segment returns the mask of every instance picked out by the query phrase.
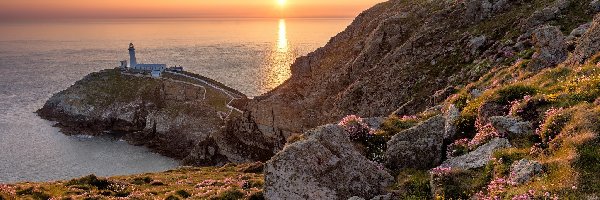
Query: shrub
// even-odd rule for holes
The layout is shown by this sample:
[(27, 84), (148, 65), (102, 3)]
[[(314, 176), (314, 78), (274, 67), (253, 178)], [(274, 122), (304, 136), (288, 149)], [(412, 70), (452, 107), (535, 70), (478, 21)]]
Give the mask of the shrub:
[(229, 189), (220, 194), (218, 197), (212, 198), (212, 200), (236, 200), (243, 199), (245, 195), (243, 192), (238, 189)]
[(171, 195), (169, 195), (169, 196), (164, 199), (167, 200), (179, 200), (179, 198), (175, 196)]
[(387, 148), (387, 142), (389, 138), (384, 136), (378, 135), (368, 135), (366, 139), (362, 144), (365, 145), (366, 149), (366, 154), (368, 159), (379, 163), (383, 163), (384, 161), (384, 154)]
[(574, 164), (574, 166), (579, 172), (581, 177), (579, 183), (581, 190), (589, 194), (596, 193), (596, 194), (600, 193), (600, 174), (600, 139), (595, 139), (579, 146), (577, 149), (579, 155), (577, 159)]
[(68, 186), (85, 185), (93, 186), (96, 187), (101, 190), (106, 189), (112, 183), (106, 179), (100, 179), (98, 178), (93, 174), (90, 175), (86, 176), (79, 179), (73, 179), (69, 181), (64, 185)]
[(371, 134), (371, 130), (367, 124), (363, 121), (363, 119), (355, 115), (348, 115), (340, 121), (338, 125), (342, 126), (347, 134), (351, 140), (356, 141), (360, 141), (366, 139), (367, 135)]
[(486, 185), (489, 179), (489, 173), (484, 169), (463, 170), (459, 169), (443, 168), (433, 169), (431, 173), (432, 180), (431, 181), (431, 187), (434, 187), (432, 191), (435, 198), (440, 199), (469, 199), (480, 188)]
[(16, 191), (16, 195), (20, 196), (24, 196), (28, 195), (31, 196), (32, 199), (37, 200), (47, 200), (51, 198), (51, 196), (43, 192), (35, 190), (33, 187), (30, 187), (25, 189), (19, 190)]
[(381, 126), (380, 129), (382, 133), (377, 133), (380, 135), (388, 136), (390, 137), (417, 124), (419, 121), (418, 117), (414, 116), (404, 116), (400, 117), (395, 115), (392, 115), (385, 120)]
[(397, 180), (397, 186), (401, 193), (400, 199), (432, 199), (430, 183), (430, 176), (428, 172), (423, 170), (405, 169), (398, 173)]
[(191, 194), (184, 190), (179, 190), (175, 192), (176, 194), (184, 198), (187, 198), (191, 196)]
[(248, 200), (263, 200), (265, 199), (264, 196), (263, 192), (261, 191), (253, 193), (249, 196)]
[(531, 59), (533, 55), (535, 52), (535, 50), (531, 48), (532, 49), (528, 49), (521, 51), (518, 55), (518, 57), (525, 59)]
[(139, 185), (148, 184), (152, 182), (152, 179), (150, 177), (146, 176), (147, 177), (138, 177), (134, 178), (131, 182), (132, 184)]
[(531, 95), (535, 95), (537, 93), (537, 89), (534, 87), (525, 85), (521, 85), (517, 84), (518, 85), (510, 85), (502, 88), (496, 91), (496, 102), (502, 104), (507, 104), (515, 100), (521, 99), (525, 96)]
[(449, 158), (456, 157), (464, 154), (468, 152), (469, 150), (469, 139), (467, 138), (463, 138), (465, 139), (461, 139), (457, 140), (453, 143), (448, 146), (446, 154), (448, 159)]
[(363, 120), (363, 119), (354, 115), (349, 115), (342, 120), (339, 125), (343, 127), (346, 133), (350, 139), (354, 142), (358, 142), (366, 147), (366, 152), (367, 158), (373, 161), (379, 162), (383, 162), (384, 158), (384, 154), (386, 149), (386, 143), (390, 138), (381, 131), (377, 132), (369, 127)]
[(539, 135), (542, 140), (546, 145), (555, 137), (561, 132), (563, 128), (570, 119), (570, 117), (567, 113), (563, 112), (563, 108), (551, 108), (545, 112), (545, 117), (543, 123), (541, 123), (540, 127), (536, 130), (536, 134)]
[(495, 129), (490, 123), (483, 125), (478, 121), (476, 123), (476, 127), (478, 131), (473, 139), (468, 143), (469, 149), (473, 150), (474, 149), (486, 143), (494, 138), (498, 137), (502, 137)]

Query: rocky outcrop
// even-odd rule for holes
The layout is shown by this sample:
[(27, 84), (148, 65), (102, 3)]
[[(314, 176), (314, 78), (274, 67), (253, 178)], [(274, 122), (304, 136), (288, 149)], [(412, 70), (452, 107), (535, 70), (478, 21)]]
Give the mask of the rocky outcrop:
[(529, 181), (535, 176), (541, 173), (543, 169), (541, 164), (539, 162), (526, 159), (522, 159), (514, 162), (511, 166), (509, 178), (508, 180), (512, 183), (518, 185), (525, 183)]
[(538, 70), (549, 67), (554, 66), (562, 62), (567, 58), (568, 52), (565, 43), (565, 39), (562, 33), (558, 27), (552, 26), (546, 26), (536, 29), (533, 33), (533, 38), (536, 49), (536, 53), (533, 55), (531, 63), (529, 65), (533, 70)]
[(489, 142), (479, 147), (473, 151), (461, 156), (457, 157), (451, 158), (443, 162), (440, 166), (443, 167), (447, 167), (466, 170), (471, 169), (482, 167), (486, 165), (489, 161), (493, 152), (498, 149), (510, 147), (510, 144), (508, 140), (503, 138), (495, 138)]
[(600, 50), (600, 14), (595, 16), (595, 17), (590, 27), (581, 37), (578, 41), (578, 44), (567, 62), (567, 63), (572, 64), (580, 64), (595, 54)]
[[(266, 161), (284, 145), (279, 140), (281, 136), (270, 137), (261, 133), (252, 119), (232, 110), (226, 120), (222, 119), (224, 109), (229, 109), (226, 104), (232, 98), (218, 89), (167, 78), (157, 79), (123, 73), (115, 68), (90, 74), (67, 89), (51, 97), (37, 113), (43, 118), (59, 122), (58, 126), (67, 134), (78, 134), (101, 135), (107, 132), (116, 132), (124, 134), (123, 138), (134, 145), (144, 145), (164, 155), (183, 160), (185, 164), (196, 165), (221, 165), (228, 162), (239, 163), (243, 162)], [(206, 90), (214, 90), (207, 94)]]
[(443, 143), (445, 132), (445, 119), (441, 116), (436, 116), (411, 128), (394, 135), (387, 144), (387, 150), (385, 153), (386, 167), (393, 170), (409, 167), (409, 168), (426, 169), (439, 165), (442, 160), (444, 151), (443, 148)]
[(489, 123), (489, 118), (495, 116), (502, 116), (507, 114), (509, 110), (505, 105), (502, 105), (494, 101), (487, 101), (482, 104), (478, 109), (477, 114), (477, 120), (483, 125)]
[(456, 124), (457, 124), (457, 122), (460, 118), (460, 112), (458, 108), (453, 104), (451, 104), (447, 109), (444, 114), (445, 122), (445, 126), (444, 131), (445, 131), (444, 135), (444, 139), (454, 139), (455, 136), (458, 128)]
[(264, 194), (266, 199), (341, 199), (345, 200), (351, 197), (356, 196), (369, 199), (383, 193), (385, 188), (393, 183), (393, 177), (381, 168), (360, 154), (346, 135), (341, 127), (334, 125), (325, 125), (305, 133), (307, 139), (290, 144), (268, 161), (265, 166), (265, 183)]
[(533, 131), (534, 131), (532, 123), (526, 121), (522, 121), (518, 119), (513, 117), (499, 116), (494, 116), (489, 119), (492, 125), (499, 135), (504, 135), (508, 137), (520, 137), (533, 135)]
[(543, 24), (544, 23), (557, 17), (571, 4), (571, 0), (556, 0), (555, 2), (547, 6), (540, 10), (535, 11), (530, 17), (526, 19), (524, 25), (523, 23), (523, 28), (524, 30), (528, 30), (535, 27)]

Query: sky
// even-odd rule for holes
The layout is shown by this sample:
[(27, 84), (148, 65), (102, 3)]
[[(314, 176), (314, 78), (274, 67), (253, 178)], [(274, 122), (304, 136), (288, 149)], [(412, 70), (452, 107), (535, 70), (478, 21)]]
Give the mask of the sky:
[(212, 17), (216, 18), (237, 17), (241, 18), (248, 17), (264, 18), (295, 17), (354, 17), (364, 10), (384, 0), (0, 0), (0, 19), (42, 19), (65, 18), (69, 19), (84, 18), (159, 18)]

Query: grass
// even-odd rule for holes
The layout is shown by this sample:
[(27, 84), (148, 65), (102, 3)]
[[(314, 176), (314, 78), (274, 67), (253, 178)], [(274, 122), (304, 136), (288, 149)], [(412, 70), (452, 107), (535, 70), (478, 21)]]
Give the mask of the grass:
[(248, 165), (241, 165), (229, 165), (222, 167), (206, 167), (198, 168), (186, 167), (159, 173), (151, 173), (136, 175), (101, 178), (91, 175), (67, 181), (61, 181), (42, 183), (21, 183), (5, 185), (0, 185), (0, 196), (9, 199), (15, 198), (22, 199), (46, 199), (50, 198), (63, 199), (95, 199), (116, 199), (120, 197), (125, 197), (131, 199), (244, 199), (262, 199), (263, 174), (257, 173), (243, 173)]

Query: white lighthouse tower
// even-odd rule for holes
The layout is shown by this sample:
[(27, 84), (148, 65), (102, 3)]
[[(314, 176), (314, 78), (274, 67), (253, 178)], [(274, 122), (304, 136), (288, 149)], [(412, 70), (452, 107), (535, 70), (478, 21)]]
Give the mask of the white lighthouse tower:
[(137, 63), (136, 59), (135, 50), (133, 43), (130, 43), (129, 47), (128, 51), (129, 49), (130, 61), (130, 68), (136, 69)]

